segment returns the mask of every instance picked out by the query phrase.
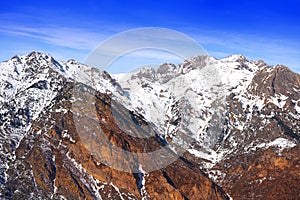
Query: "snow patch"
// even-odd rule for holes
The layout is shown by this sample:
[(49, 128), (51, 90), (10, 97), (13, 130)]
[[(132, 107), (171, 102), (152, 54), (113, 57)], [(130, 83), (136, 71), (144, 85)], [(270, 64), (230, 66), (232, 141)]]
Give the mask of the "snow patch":
[(266, 149), (270, 147), (277, 147), (279, 148), (279, 152), (280, 152), (287, 148), (292, 148), (296, 146), (297, 145), (293, 142), (287, 139), (283, 138), (279, 138), (275, 139), (275, 140), (268, 143), (262, 143), (255, 146), (251, 148), (250, 149), (250, 150), (255, 151), (258, 149), (262, 149), (260, 148)]

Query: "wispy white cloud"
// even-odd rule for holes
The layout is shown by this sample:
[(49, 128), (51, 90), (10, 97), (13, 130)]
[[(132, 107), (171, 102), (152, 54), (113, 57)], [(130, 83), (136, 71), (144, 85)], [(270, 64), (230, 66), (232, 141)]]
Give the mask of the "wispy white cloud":
[(6, 26), (4, 27), (0, 27), (0, 32), (11, 35), (27, 37), (37, 39), (49, 44), (59, 46), (77, 49), (82, 49), (89, 50), (95, 47), (100, 41), (104, 40), (108, 36), (101, 33), (94, 32), (76, 28), (56, 27), (36, 27), (14, 26)]
[[(18, 19), (25, 19), (32, 21), (34, 17), (32, 15), (28, 15), (13, 13), (0, 13), (0, 33), (7, 35), (35, 39), (46, 44), (57, 47), (54, 50), (44, 49), (44, 51), (60, 52), (64, 54), (63, 50), (58, 48), (69, 48), (68, 55), (79, 53), (83, 56), (83, 51), (87, 53), (96, 47), (100, 43), (114, 34), (127, 29), (127, 27), (96, 22), (90, 22), (81, 26), (70, 27), (72, 26), (51, 25), (47, 23), (43, 24), (43, 20), (48, 17), (58, 17), (56, 16), (39, 16), (42, 20), (36, 25), (26, 23), (20, 23)], [(262, 59), (271, 64), (285, 64), (300, 72), (300, 51), (298, 47), (300, 43), (299, 39), (295, 41), (289, 38), (281, 39), (257, 35), (245, 34), (230, 32), (224, 32), (216, 30), (181, 29), (182, 33), (186, 33), (197, 41), (211, 55), (219, 58), (224, 57), (230, 54), (243, 54), (250, 59)], [(144, 52), (134, 54), (135, 57), (143, 58), (158, 57), (168, 58), (168, 55), (158, 53)], [(171, 42), (177, 41), (176, 45), (180, 44), (182, 38), (172, 35), (160, 34), (160, 40)], [(106, 48), (107, 53), (115, 53), (120, 51), (122, 43), (117, 43)], [(135, 38), (141, 39), (145, 36), (141, 34)], [(92, 24), (97, 24), (97, 27), (93, 27)], [(60, 21), (58, 19), (53, 21)], [(178, 48), (184, 48), (182, 46)]]

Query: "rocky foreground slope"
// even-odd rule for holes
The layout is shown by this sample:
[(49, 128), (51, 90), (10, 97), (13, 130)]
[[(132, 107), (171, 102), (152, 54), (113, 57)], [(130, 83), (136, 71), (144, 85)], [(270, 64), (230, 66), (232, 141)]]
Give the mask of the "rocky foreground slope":
[[(47, 54), (33, 52), (27, 55), (14, 57), (10, 60), (0, 64), (0, 106), (0, 182), (1, 198), (6, 199), (231, 199), (300, 199), (300, 193), (300, 153), (300, 76), (281, 65), (271, 67), (261, 61), (248, 61), (244, 56), (232, 56), (219, 60), (209, 57), (194, 57), (178, 66), (163, 64), (158, 69), (144, 68), (134, 73), (110, 76), (107, 72), (102, 72), (74, 61), (59, 62)], [(152, 152), (167, 147), (170, 154), (177, 154), (178, 158), (169, 165), (159, 167), (154, 170), (146, 170), (147, 166), (143, 166), (138, 158), (129, 154), (114, 154), (113, 147), (138, 154)], [(115, 169), (102, 162), (106, 158), (112, 158), (117, 163), (121, 163), (133, 171)], [(151, 130), (154, 134), (143, 139), (144, 130)], [(104, 148), (108, 140), (111, 146)], [(148, 157), (150, 162), (156, 158)]]

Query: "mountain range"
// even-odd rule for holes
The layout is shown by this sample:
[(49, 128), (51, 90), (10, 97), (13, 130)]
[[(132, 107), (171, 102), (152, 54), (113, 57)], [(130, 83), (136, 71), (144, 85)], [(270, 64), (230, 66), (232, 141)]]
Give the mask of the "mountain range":
[(161, 65), (157, 68), (145, 67), (126, 74), (112, 74), (72, 60), (66, 62), (58, 61), (48, 54), (37, 52), (32, 52), (26, 55), (16, 56), (0, 64), (0, 199), (179, 199), (210, 199), (300, 199), (300, 75), (281, 65), (271, 66), (260, 60), (249, 61), (243, 55), (234, 55), (221, 59), (205, 56), (195, 56), (178, 65), (167, 63)]

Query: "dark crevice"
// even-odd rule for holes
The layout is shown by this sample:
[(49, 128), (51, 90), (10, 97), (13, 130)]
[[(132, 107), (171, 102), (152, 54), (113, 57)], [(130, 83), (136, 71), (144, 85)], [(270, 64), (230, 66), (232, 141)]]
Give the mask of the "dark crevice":
[(206, 174), (201, 170), (200, 170), (196, 164), (192, 162), (191, 162), (187, 159), (181, 156), (180, 155), (179, 160), (180, 160), (184, 162), (191, 170), (195, 171), (205, 177), (209, 178), (207, 174)]
[(169, 176), (168, 176), (166, 172), (162, 171), (164, 177), (170, 185), (177, 189), (175, 185)]
[[(167, 183), (168, 183), (173, 187), (176, 189), (178, 189), (175, 185), (174, 183), (165, 171), (162, 171), (162, 173), (164, 177), (167, 181)], [(189, 200), (185, 195), (180, 192), (184, 199), (185, 200)]]
[(274, 95), (276, 91), (275, 88), (275, 82), (277, 74), (277, 73), (276, 71), (272, 80), (272, 91)]
[(55, 161), (51, 160), (50, 161), (50, 166), (51, 170), (52, 171), (48, 170), (50, 175), (49, 175), (51, 180), (52, 180), (53, 182), (56, 177), (56, 170)]
[(80, 193), (85, 197), (85, 195), (83, 189), (80, 185), (79, 183), (73, 175), (71, 172), (70, 175), (75, 184), (78, 188)]
[(5, 197), (9, 199), (13, 198), (12, 197), (12, 192), (10, 188), (6, 188), (5, 193)]
[(229, 197), (223, 189), (223, 188), (217, 185), (216, 183), (212, 182), (212, 187), (211, 185), (212, 190), (216, 191), (216, 194), (218, 192), (223, 195), (226, 199), (226, 200), (230, 200), (230, 198)]
[(138, 188), (140, 194), (142, 197), (142, 186), (143, 188), (142, 182), (141, 184), (144, 175), (142, 174), (144, 173), (139, 172), (141, 173), (133, 173), (133, 175), (136, 181), (136, 184)]
[(284, 123), (279, 117), (275, 116), (272, 118), (276, 120), (278, 125), (283, 128), (284, 134), (292, 138), (297, 140), (298, 142), (300, 141), (300, 137), (295, 133), (293, 131), (290, 127), (285, 124)]
[(54, 127), (56, 134), (58, 134), (60, 138), (62, 137), (62, 133), (59, 127), (55, 125)]

